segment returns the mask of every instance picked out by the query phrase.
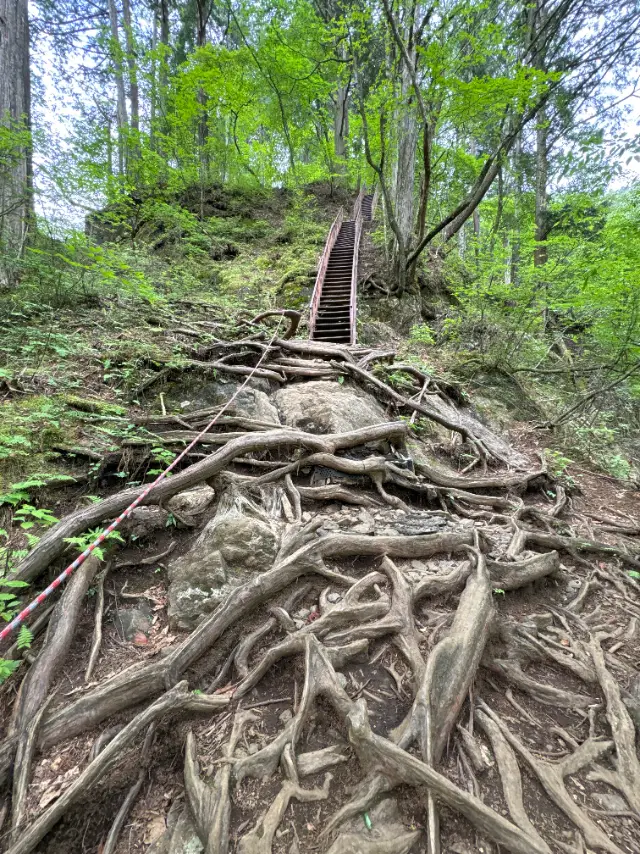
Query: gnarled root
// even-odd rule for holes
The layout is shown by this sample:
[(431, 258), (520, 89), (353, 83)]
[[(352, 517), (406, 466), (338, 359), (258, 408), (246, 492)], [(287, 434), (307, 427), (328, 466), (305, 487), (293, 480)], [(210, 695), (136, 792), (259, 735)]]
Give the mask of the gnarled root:
[(254, 713), (248, 711), (238, 713), (235, 717), (231, 735), (224, 752), (223, 765), (216, 775), (212, 786), (201, 779), (197, 757), (197, 749), (194, 734), (190, 731), (186, 740), (184, 772), (186, 794), (195, 822), (198, 834), (205, 848), (206, 854), (227, 854), (229, 843), (229, 823), (231, 810), (230, 791), (230, 783), (233, 755), (244, 726), (258, 717)]
[(390, 741), (373, 733), (370, 728), (365, 700), (360, 700), (353, 704), (347, 716), (349, 727), (349, 738), (364, 766), (397, 782), (419, 787), (427, 786), (437, 800), (465, 816), (478, 830), (513, 854), (548, 854), (548, 847), (540, 847), (537, 841), (477, 799), (462, 790), (427, 764), (420, 761)]
[(613, 747), (612, 741), (598, 739), (590, 737), (571, 754), (558, 762), (553, 763), (538, 759), (526, 747), (506, 726), (500, 718), (485, 703), (480, 702), (480, 707), (487, 717), (494, 722), (512, 748), (521, 756), (538, 779), (551, 799), (580, 830), (589, 846), (602, 849), (612, 854), (622, 854), (621, 850), (575, 802), (566, 789), (564, 782), (565, 777), (575, 773), (581, 768), (591, 763)]
[(303, 789), (296, 781), (290, 780), (285, 781), (280, 791), (266, 813), (251, 831), (240, 839), (237, 848), (238, 854), (271, 854), (273, 841), (276, 832), (292, 798), (302, 802), (317, 802), (328, 798), (331, 775), (327, 773), (322, 789)]
[[(104, 777), (118, 761), (122, 753), (140, 733), (165, 713), (194, 708), (194, 699), (187, 689), (187, 682), (181, 682), (173, 689), (162, 696), (133, 719), (129, 724), (125, 726), (61, 796), (22, 832), (6, 854), (29, 854), (74, 803)], [(209, 710), (218, 709), (229, 702), (223, 698), (207, 698)], [(203, 707), (202, 698), (198, 698), (201, 702), (197, 703), (198, 707)]]
[(481, 710), (475, 709), (475, 719), (489, 738), (496, 760), (503, 787), (503, 792), (509, 812), (515, 824), (537, 842), (542, 850), (549, 850), (547, 845), (531, 822), (524, 808), (522, 796), (522, 781), (520, 771), (515, 754), (504, 736), (499, 726)]

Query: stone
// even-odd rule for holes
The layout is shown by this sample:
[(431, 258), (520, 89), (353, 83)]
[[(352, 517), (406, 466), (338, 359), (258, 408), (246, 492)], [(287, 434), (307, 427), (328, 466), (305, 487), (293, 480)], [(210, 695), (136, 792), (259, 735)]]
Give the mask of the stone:
[(314, 434), (341, 433), (363, 428), (387, 421), (385, 410), (374, 398), (357, 388), (330, 381), (314, 381), (305, 383), (292, 384), (278, 390), (274, 396), (275, 403), (285, 424)]
[(171, 813), (167, 820), (167, 828), (160, 838), (147, 849), (147, 854), (202, 854), (204, 847), (200, 840), (193, 820), (187, 807), (183, 806), (176, 820), (171, 824), (170, 819)]
[(152, 621), (152, 613), (150, 607), (145, 603), (140, 603), (138, 607), (132, 608), (118, 608), (115, 613), (113, 622), (118, 633), (122, 640), (131, 641), (139, 640), (138, 635), (146, 636), (151, 629)]
[(127, 519), (123, 521), (120, 530), (129, 537), (134, 540), (144, 539), (147, 536), (155, 531), (165, 529), (168, 517), (168, 512), (157, 506), (144, 506), (135, 508)]
[(621, 812), (628, 811), (629, 807), (625, 800), (621, 795), (614, 793), (594, 793), (592, 796), (593, 799), (599, 806), (608, 811), (615, 812)]
[(335, 604), (341, 601), (342, 600), (342, 596), (338, 593), (334, 592), (330, 592), (327, 596), (327, 601), (333, 604)]
[(270, 569), (276, 554), (279, 540), (279, 529), (256, 504), (231, 487), (220, 500), (216, 514), (206, 525), (188, 552), (172, 561), (169, 567), (168, 615), (173, 628), (191, 630), (203, 615), (213, 610), (236, 587), (250, 580), (257, 573)]
[(448, 526), (448, 520), (442, 516), (432, 516), (425, 513), (414, 512), (404, 514), (403, 518), (395, 520), (395, 526), (399, 534), (406, 536), (411, 536), (435, 533), (438, 533)]
[(364, 522), (356, 525), (351, 528), (352, 533), (365, 534), (373, 534), (373, 525), (370, 523), (364, 523)]
[(214, 489), (206, 484), (203, 484), (175, 495), (166, 502), (166, 507), (171, 511), (175, 511), (179, 513), (191, 516), (203, 513), (210, 505), (213, 502), (215, 495)]
[[(271, 402), (268, 396), (271, 389), (268, 380), (253, 377), (250, 381), (249, 385), (243, 389), (233, 401), (225, 415), (249, 418), (254, 420), (276, 424), (280, 423), (277, 410)], [(222, 405), (231, 399), (240, 386), (241, 382), (222, 377), (205, 383), (200, 382), (185, 396), (183, 387), (174, 402), (187, 405), (181, 407), (183, 412), (190, 412)], [(171, 393), (166, 397), (170, 403), (175, 399)]]
[(285, 709), (279, 716), (279, 721), (284, 724), (288, 723), (293, 717), (293, 712), (289, 709)]

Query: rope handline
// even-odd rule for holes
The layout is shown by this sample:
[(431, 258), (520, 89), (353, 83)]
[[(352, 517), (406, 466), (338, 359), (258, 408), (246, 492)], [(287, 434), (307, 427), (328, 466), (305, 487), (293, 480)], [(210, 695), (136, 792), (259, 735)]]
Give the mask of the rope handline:
[(256, 364), (243, 382), (215, 416), (206, 426), (151, 484), (147, 486), (137, 498), (68, 566), (52, 581), (50, 585), (21, 611), (11, 621), (0, 633), (0, 642), (7, 638), (14, 630), (20, 626), (29, 615), (53, 593), (91, 554), (133, 511), (151, 492), (154, 488), (164, 480), (181, 460), (185, 457), (200, 440), (216, 423), (250, 381), (268, 353), (276, 337), (284, 318), (280, 318), (271, 339)]

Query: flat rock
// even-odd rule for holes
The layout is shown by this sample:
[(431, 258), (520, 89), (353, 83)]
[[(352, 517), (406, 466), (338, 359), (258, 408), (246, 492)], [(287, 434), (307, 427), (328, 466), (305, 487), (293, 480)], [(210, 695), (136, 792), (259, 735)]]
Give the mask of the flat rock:
[(284, 424), (315, 434), (346, 432), (386, 422), (387, 420), (384, 408), (372, 397), (359, 389), (329, 381), (314, 381), (288, 385), (276, 392), (274, 399)]
[(629, 807), (625, 800), (621, 795), (611, 792), (613, 793), (594, 793), (592, 796), (593, 800), (602, 808), (608, 811), (615, 812), (621, 812), (628, 811)]
[(141, 632), (144, 636), (150, 631), (152, 623), (152, 612), (146, 603), (141, 603), (137, 608), (118, 608), (115, 613), (114, 618), (114, 624), (121, 639), (128, 641), (133, 641)]

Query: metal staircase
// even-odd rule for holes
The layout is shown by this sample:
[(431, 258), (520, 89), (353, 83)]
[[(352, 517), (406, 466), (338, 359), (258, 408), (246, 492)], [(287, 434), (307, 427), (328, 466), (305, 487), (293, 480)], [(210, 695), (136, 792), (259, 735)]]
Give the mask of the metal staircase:
[(345, 344), (356, 344), (357, 283), (358, 279), (358, 260), (363, 221), (371, 221), (375, 208), (375, 194), (366, 194), (363, 188), (355, 202), (352, 220), (344, 220), (342, 208), (331, 227), (319, 265), (310, 311), (310, 339)]

